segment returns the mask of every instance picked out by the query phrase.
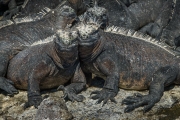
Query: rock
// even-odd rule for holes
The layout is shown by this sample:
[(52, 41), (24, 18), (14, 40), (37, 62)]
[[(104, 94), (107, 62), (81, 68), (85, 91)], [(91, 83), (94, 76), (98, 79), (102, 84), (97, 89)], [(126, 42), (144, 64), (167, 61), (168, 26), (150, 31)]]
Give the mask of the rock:
[[(131, 91), (120, 89), (117, 96), (116, 97), (117, 104), (113, 103), (109, 101), (108, 102), (106, 105), (102, 106), (102, 102), (101, 104), (96, 104), (96, 101), (91, 99), (90, 98), (90, 93), (95, 90), (101, 90), (101, 88), (91, 87), (85, 91), (81, 93), (86, 97), (86, 100), (82, 102), (69, 102), (69, 101), (66, 103), (69, 110), (73, 115), (75, 117), (74, 120), (80, 120), (78, 119), (87, 120), (92, 120), (90, 119), (97, 120), (107, 120), (111, 119), (116, 120), (122, 119), (120, 120), (131, 120), (135, 119), (142, 120), (147, 120), (151, 119), (152, 120), (156, 120), (160, 118), (167, 117), (167, 116), (162, 113), (163, 114), (158, 114), (159, 112), (166, 108), (171, 108), (174, 104), (178, 102), (178, 99), (176, 98), (180, 98), (180, 94), (179, 96), (177, 91), (177, 94), (176, 91), (173, 96), (171, 93), (171, 92), (180, 90), (180, 87), (179, 89), (178, 86), (172, 90), (164, 92), (164, 94), (160, 101), (152, 108), (152, 110), (146, 113), (143, 113), (143, 107), (137, 109), (132, 112), (128, 113), (124, 113), (124, 110), (126, 106), (121, 104), (122, 100), (128, 96), (132, 96), (133, 94), (138, 92), (142, 94), (148, 94), (148, 91), (141, 91), (143, 92), (135, 91)], [(168, 114), (170, 115), (172, 111), (171, 110)], [(178, 107), (177, 111), (179, 109)]]
[(63, 99), (61, 99), (58, 97), (51, 97), (47, 98), (43, 100), (38, 108), (37, 112), (35, 116), (35, 120), (71, 120), (73, 117), (71, 113), (69, 112)]
[(148, 94), (148, 91), (133, 91), (120, 89), (117, 96), (116, 97), (117, 104), (113, 103), (109, 101), (106, 105), (102, 106), (102, 103), (97, 105), (95, 100), (90, 99), (90, 93), (95, 90), (101, 90), (103, 82), (99, 80), (100, 84), (96, 82), (92, 84), (97, 87), (90, 87), (85, 90), (80, 94), (84, 95), (86, 99), (82, 102), (75, 102), (67, 101), (64, 105), (64, 101), (59, 97), (63, 96), (63, 92), (54, 90), (50, 90), (44, 91), (42, 92), (42, 96), (50, 96), (41, 103), (38, 110), (33, 107), (24, 110), (23, 108), (24, 104), (27, 100), (27, 92), (25, 91), (20, 91), (19, 94), (18, 94), (13, 97), (3, 96), (5, 95), (0, 94), (0, 120), (5, 120), (5, 118), (9, 118), (16, 120), (35, 120), (36, 114), (40, 115), (40, 113), (44, 114), (48, 116), (48, 115), (52, 114), (52, 111), (56, 111), (56, 112), (53, 113), (55, 118), (55, 114), (59, 114), (60, 115), (57, 111), (63, 111), (60, 113), (66, 115), (70, 118), (74, 117), (73, 120), (107, 120), (111, 119), (116, 120), (131, 120), (135, 119), (142, 120), (156, 120), (160, 118), (164, 119), (162, 120), (176, 119), (178, 120), (180, 115), (180, 106), (179, 102), (180, 98), (180, 87), (176, 86), (173, 88), (164, 92), (164, 94), (160, 101), (153, 107), (151, 111), (144, 113), (142, 112), (143, 107), (139, 108), (134, 111), (130, 113), (124, 113), (124, 109), (126, 106), (121, 104), (122, 100), (128, 96), (130, 96), (138, 92), (142, 94)]

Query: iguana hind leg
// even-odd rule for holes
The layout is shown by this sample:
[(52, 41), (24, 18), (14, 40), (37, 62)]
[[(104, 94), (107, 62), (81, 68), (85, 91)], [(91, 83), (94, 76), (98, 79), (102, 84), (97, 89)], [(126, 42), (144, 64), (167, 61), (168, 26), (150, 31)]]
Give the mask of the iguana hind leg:
[(7, 69), (9, 58), (7, 55), (0, 53), (1, 54), (0, 59), (0, 89), (5, 90), (3, 91), (7, 92), (8, 95), (12, 96), (17, 93), (18, 93), (18, 90), (16, 89), (15, 88), (12, 81), (9, 80), (5, 78), (5, 77), (7, 70)]
[(176, 78), (178, 73), (178, 69), (176, 67), (172, 67), (168, 66), (167, 67), (163, 67), (159, 69), (159, 70), (154, 73), (152, 80), (150, 84), (149, 90), (149, 94), (147, 95), (135, 94), (134, 96), (130, 96), (123, 100), (122, 103), (127, 105), (127, 106), (124, 111), (126, 112), (130, 112), (137, 108), (141, 106), (145, 106), (144, 108), (144, 112), (146, 112), (150, 110), (155, 104), (156, 103), (160, 100), (163, 94), (165, 86), (170, 84), (173, 83)]

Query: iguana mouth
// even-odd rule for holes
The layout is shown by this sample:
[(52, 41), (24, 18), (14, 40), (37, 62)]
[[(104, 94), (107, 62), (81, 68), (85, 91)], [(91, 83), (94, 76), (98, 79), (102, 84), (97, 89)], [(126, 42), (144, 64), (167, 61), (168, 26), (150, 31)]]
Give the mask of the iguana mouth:
[(68, 30), (58, 30), (56, 34), (57, 36), (57, 40), (55, 41), (56, 45), (57, 43), (58, 51), (62, 51), (71, 52), (73, 49), (78, 47), (78, 35), (77, 31), (71, 31), (70, 29)]
[[(97, 37), (95, 33), (97, 33), (102, 23), (101, 20), (100, 21), (97, 17), (93, 18), (91, 17), (87, 19), (85, 19), (82, 21), (81, 22), (77, 27), (78, 31), (79, 31), (79, 35), (82, 41), (79, 43), (94, 41), (91, 39), (97, 39), (98, 35)], [(90, 37), (90, 40), (87, 39)], [(80, 18), (81, 20), (83, 19), (81, 18)]]
[(62, 29), (58, 30), (56, 34), (57, 34), (58, 38), (58, 43), (60, 43), (60, 46), (63, 47), (68, 47), (78, 45), (76, 44), (77, 42), (78, 35), (77, 31), (65, 30), (60, 30)]
[(78, 32), (76, 31), (74, 31), (70, 29), (63, 30), (61, 29), (56, 32), (56, 38), (54, 42), (55, 42), (55, 49), (58, 55), (61, 59), (63, 62), (63, 67), (65, 68), (69, 68), (67, 67), (74, 65), (78, 58)]

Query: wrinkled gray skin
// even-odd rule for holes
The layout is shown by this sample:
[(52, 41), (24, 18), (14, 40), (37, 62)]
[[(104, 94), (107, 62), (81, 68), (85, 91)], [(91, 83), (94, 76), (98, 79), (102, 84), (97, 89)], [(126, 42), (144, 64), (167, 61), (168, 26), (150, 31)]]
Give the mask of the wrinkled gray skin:
[(1, 89), (5, 91), (10, 95), (14, 95), (12, 94), (19, 92), (13, 87), (13, 82), (7, 79), (6, 76), (9, 63), (9, 61), (21, 51), (27, 48), (33, 44), (38, 41), (43, 40), (53, 35), (57, 32), (58, 29), (64, 29), (68, 24), (72, 24), (76, 18), (76, 16), (73, 12), (73, 14), (69, 14), (68, 12), (64, 12), (62, 11), (68, 9), (69, 11), (71, 10), (69, 7), (61, 9), (63, 7), (58, 7), (52, 11), (42, 19), (36, 22), (31, 22), (8, 26), (0, 29), (0, 62), (0, 89)]
[(161, 38), (161, 39), (167, 41), (165, 42), (172, 46), (178, 46), (176, 47), (180, 46), (180, 38), (179, 40), (180, 32), (180, 0), (176, 0), (175, 9), (174, 8), (174, 13), (171, 20), (167, 26), (165, 28), (162, 33)]
[(126, 0), (107, 0), (105, 1), (99, 0), (101, 6), (105, 7), (108, 11), (109, 21), (110, 25), (114, 25), (129, 28), (127, 29), (139, 30), (144, 33), (146, 33), (152, 36), (153, 37), (158, 37), (162, 30), (167, 25), (172, 14), (172, 0), (136, 0), (132, 1)]
[(151, 37), (145, 34), (140, 33), (136, 31), (118, 27), (110, 27), (103, 31), (99, 30), (102, 21), (97, 18), (89, 18), (89, 22), (86, 18), (77, 28), (79, 31), (80, 36), (79, 41), (79, 57), (81, 61), (81, 67), (88, 81), (88, 78), (91, 78), (92, 73), (97, 76), (105, 79), (105, 83), (101, 91), (96, 91), (92, 92), (92, 99), (97, 100), (97, 103), (101, 103), (105, 104), (109, 100), (115, 102), (114, 98), (118, 91), (118, 87), (131, 90), (140, 90), (149, 89), (149, 94), (145, 95), (137, 94), (134, 96), (130, 96), (124, 99), (122, 103), (127, 105), (125, 112), (129, 112), (141, 106), (144, 106), (144, 112), (149, 111), (161, 98), (163, 94), (165, 87), (173, 83), (180, 84), (180, 68), (179, 64), (180, 58), (175, 56), (179, 56), (179, 52), (172, 50), (170, 46), (162, 42), (161, 43), (156, 41)]

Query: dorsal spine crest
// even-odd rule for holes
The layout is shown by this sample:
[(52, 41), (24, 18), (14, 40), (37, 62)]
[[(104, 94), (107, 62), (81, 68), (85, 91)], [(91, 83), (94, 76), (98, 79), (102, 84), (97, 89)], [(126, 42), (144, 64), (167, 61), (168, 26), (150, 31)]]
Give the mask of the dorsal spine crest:
[(180, 53), (172, 49), (172, 47), (167, 44), (161, 41), (164, 41), (162, 40), (160, 41), (146, 34), (133, 30), (128, 29), (121, 27), (114, 26), (111, 26), (107, 27), (104, 31), (104, 32), (117, 34), (127, 36), (134, 38), (136, 38), (143, 41), (150, 43), (159, 47), (163, 49), (174, 56), (177, 56), (177, 58), (180, 54)]

